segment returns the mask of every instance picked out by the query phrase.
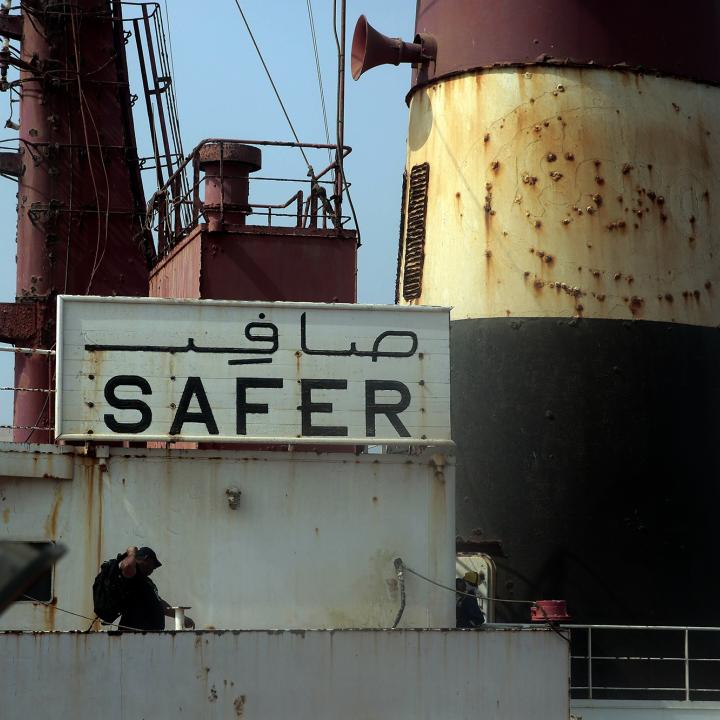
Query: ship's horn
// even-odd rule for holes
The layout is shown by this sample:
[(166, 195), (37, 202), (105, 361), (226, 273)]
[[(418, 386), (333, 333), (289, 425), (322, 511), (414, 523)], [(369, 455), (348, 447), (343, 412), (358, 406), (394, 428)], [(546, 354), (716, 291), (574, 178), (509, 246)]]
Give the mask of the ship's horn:
[(398, 38), (391, 38), (384, 35), (371, 26), (363, 14), (357, 21), (353, 37), (351, 70), (352, 76), (356, 81), (366, 71), (378, 65), (408, 63), (419, 64), (426, 63), (435, 59), (437, 52), (437, 44), (431, 35), (422, 34), (416, 35), (414, 43), (407, 43)]

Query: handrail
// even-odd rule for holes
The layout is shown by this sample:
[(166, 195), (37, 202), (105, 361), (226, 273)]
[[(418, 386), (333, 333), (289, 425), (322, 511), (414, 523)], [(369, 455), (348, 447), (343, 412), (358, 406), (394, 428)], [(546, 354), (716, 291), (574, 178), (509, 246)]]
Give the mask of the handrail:
[[(20, 354), (31, 354), (47, 356), (52, 356), (56, 355), (56, 351), (51, 349), (19, 347), (4, 345), (0, 347), (0, 352)], [(14, 393), (21, 392), (45, 393), (49, 397), (56, 392), (54, 388), (21, 387), (13, 385), (14, 386), (0, 386), (0, 392), (10, 392)], [(0, 430), (18, 430), (41, 431), (52, 431), (54, 428), (32, 425), (0, 424)]]
[[(313, 143), (300, 143), (288, 141), (255, 140), (241, 139), (217, 138), (206, 138), (198, 143), (180, 164), (176, 170), (160, 188), (156, 190), (152, 197), (169, 189), (178, 180), (177, 176), (183, 171), (199, 152), (202, 147), (213, 144), (232, 143), (260, 146), (285, 147), (316, 149), (335, 149), (336, 145)], [(318, 180), (335, 167), (336, 163), (332, 162), (321, 171), (315, 174), (313, 180)], [(343, 150), (343, 158), (347, 157), (353, 150), (350, 146), (344, 145)]]
[[(322, 150), (336, 150), (335, 144), (268, 140), (215, 138), (201, 140), (187, 156), (177, 163), (175, 170), (150, 197), (147, 207), (147, 232), (157, 231), (158, 256), (163, 256), (212, 212), (218, 225), (252, 215), (264, 215), (271, 226), (273, 218), (294, 217), (296, 227), (318, 227), (319, 220), (325, 229), (328, 219), (339, 231), (349, 218), (335, 211), (342, 206), (326, 193), (324, 185), (335, 185), (335, 180), (322, 180), (332, 171), (337, 172), (338, 160), (334, 160), (317, 172), (310, 166), (307, 179), (251, 177), (248, 181), (262, 180), (266, 181), (310, 183), (306, 198), (301, 190), (294, 193), (283, 203), (254, 202), (248, 199), (246, 206), (231, 206), (225, 202), (225, 192), (223, 147), (240, 144), (260, 147), (303, 148)], [(205, 205), (201, 197), (201, 187), (206, 181), (200, 170), (200, 152), (204, 147), (219, 145), (219, 175), (215, 178), (219, 186), (219, 205)], [(297, 210), (294, 214), (273, 212), (286, 208), (297, 202)], [(352, 152), (351, 146), (343, 146), (342, 159)]]
[[(692, 702), (699, 695), (715, 694), (720, 700), (720, 675), (716, 687), (707, 687), (708, 680), (700, 675), (698, 685), (693, 685), (694, 671), (720, 662), (720, 646), (714, 658), (707, 647), (699, 647), (696, 655), (691, 652), (691, 636), (720, 633), (720, 627), (704, 626), (561, 624), (558, 629), (571, 632), (571, 693), (584, 693), (587, 700), (597, 699), (599, 693), (603, 699), (653, 699), (671, 694), (683, 696), (678, 701)], [(673, 665), (681, 665), (675, 673), (667, 676), (668, 686), (657, 685), (658, 676), (651, 668), (663, 666), (671, 673)], [(604, 640), (613, 643), (610, 652), (599, 650), (601, 633), (606, 633)], [(647, 639), (644, 644), (637, 635), (623, 640), (622, 632), (636, 633), (640, 631)], [(583, 641), (583, 632), (586, 642), (585, 649), (576, 650), (572, 648)], [(648, 646), (647, 642), (652, 640), (651, 633), (657, 633), (657, 641)], [(576, 683), (575, 679), (584, 669), (585, 676)], [(637, 682), (648, 678), (647, 686)], [(675, 648), (667, 644), (675, 642)], [(598, 674), (605, 679), (599, 681)]]
[(562, 629), (581, 629), (608, 630), (649, 630), (678, 631), (682, 630), (716, 632), (720, 632), (720, 626), (689, 626), (681, 625), (677, 626), (663, 625), (628, 625), (606, 624), (569, 624), (563, 623), (558, 626)]
[(32, 348), (9, 346), (0, 346), (0, 352), (18, 353), (25, 354), (51, 355), (55, 355), (57, 351), (52, 350), (36, 348)]

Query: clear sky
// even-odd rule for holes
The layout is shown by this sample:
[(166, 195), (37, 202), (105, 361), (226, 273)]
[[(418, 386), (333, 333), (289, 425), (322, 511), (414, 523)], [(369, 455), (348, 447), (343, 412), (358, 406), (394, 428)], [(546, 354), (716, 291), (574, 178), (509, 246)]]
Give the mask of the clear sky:
[[(365, 303), (393, 303), (402, 175), (404, 165), (407, 116), (405, 97), (410, 81), (410, 66), (374, 68), (356, 82), (350, 78), (350, 48), (355, 20), (363, 13), (380, 32), (407, 40), (413, 40), (415, 0), (348, 0), (346, 103), (345, 142), (354, 148), (345, 165), (362, 234), (358, 265), (358, 300)], [(202, 138), (214, 137), (292, 140), (292, 136), (244, 26), (234, 0), (206, 0), (200, 3), (183, 0), (166, 0), (182, 138), (186, 153)], [(306, 0), (239, 0), (302, 142), (326, 142)], [(0, 301), (13, 301), (15, 292), (15, 265), (16, 183), (0, 178)], [(334, 143), (335, 96), (337, 59), (332, 26), (332, 0), (312, 0), (331, 136)], [(140, 154), (151, 154), (142, 101), (135, 106)], [(12, 355), (0, 352), (0, 386), (12, 385)], [(1, 391), (0, 396), (0, 425), (11, 421), (12, 392)], [(303, 177), (301, 158), (286, 155), (288, 165), (277, 168), (294, 177)], [(141, 94), (140, 79), (131, 56), (131, 91)], [(143, 173), (146, 197), (155, 189), (152, 172)], [(0, 98), (0, 109), (9, 107), (8, 95)], [(310, 161), (320, 170), (322, 158), (316, 157)], [(13, 130), (6, 130), (2, 137), (12, 137)]]

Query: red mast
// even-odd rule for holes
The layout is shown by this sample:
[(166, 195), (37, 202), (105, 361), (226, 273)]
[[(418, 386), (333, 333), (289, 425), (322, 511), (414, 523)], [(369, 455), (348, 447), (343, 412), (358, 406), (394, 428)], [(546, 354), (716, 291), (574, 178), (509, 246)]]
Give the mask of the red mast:
[[(55, 298), (57, 294), (147, 295), (148, 267), (154, 258), (154, 248), (145, 227), (145, 208), (131, 110), (120, 2), (105, 0), (78, 0), (73, 4), (39, 0), (23, 4), (22, 16), (2, 18), (7, 34), (23, 40), (20, 61), (6, 54), (3, 61), (21, 67), (20, 151), (3, 157), (3, 165), (18, 175), (17, 276), (16, 303), (0, 305), (0, 340), (21, 346), (52, 348), (55, 334)], [(49, 442), (53, 403), (49, 393), (17, 390), (14, 412), (15, 440), (25, 442)], [(17, 354), (15, 368), (15, 387), (49, 390), (53, 384), (53, 364), (48, 356)]]

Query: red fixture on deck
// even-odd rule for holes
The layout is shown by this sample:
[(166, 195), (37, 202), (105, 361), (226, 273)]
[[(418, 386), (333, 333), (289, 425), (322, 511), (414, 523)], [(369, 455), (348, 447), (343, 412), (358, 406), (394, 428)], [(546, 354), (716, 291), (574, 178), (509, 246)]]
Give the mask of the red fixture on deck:
[(571, 618), (567, 611), (565, 600), (537, 600), (531, 607), (531, 621), (541, 623), (554, 622), (568, 622)]

